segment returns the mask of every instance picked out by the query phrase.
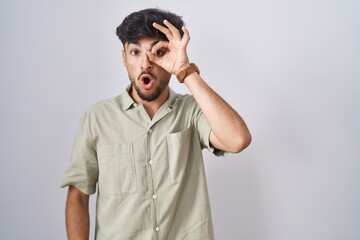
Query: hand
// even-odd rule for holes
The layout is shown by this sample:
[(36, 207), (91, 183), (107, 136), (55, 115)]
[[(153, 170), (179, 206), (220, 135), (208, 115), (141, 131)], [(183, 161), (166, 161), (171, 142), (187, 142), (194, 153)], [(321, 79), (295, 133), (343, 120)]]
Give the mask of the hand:
[(169, 41), (160, 41), (153, 46), (151, 50), (147, 53), (150, 61), (151, 61), (163, 68), (170, 73), (175, 75), (182, 70), (189, 66), (189, 62), (186, 50), (187, 45), (190, 39), (189, 32), (183, 25), (182, 29), (184, 33), (182, 39), (178, 29), (172, 25), (168, 20), (164, 20), (165, 27), (157, 23), (153, 23), (153, 27), (165, 34)]

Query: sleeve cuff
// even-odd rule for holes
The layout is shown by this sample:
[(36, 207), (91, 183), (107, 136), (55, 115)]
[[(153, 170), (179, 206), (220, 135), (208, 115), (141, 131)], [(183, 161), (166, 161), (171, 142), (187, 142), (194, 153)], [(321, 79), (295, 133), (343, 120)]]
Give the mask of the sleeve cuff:
[(205, 147), (216, 156), (224, 156), (228, 153), (224, 151), (219, 149), (214, 148), (211, 144), (210, 139), (210, 134), (212, 130), (208, 124), (206, 124), (205, 128), (204, 126), (204, 130), (207, 134), (206, 135), (205, 143)]
[(69, 186), (71, 186), (75, 187), (83, 193), (87, 195), (91, 195), (95, 193), (96, 191), (96, 185), (94, 186), (87, 185), (89, 184), (85, 182), (74, 182), (63, 180), (60, 185), (59, 187), (62, 188)]

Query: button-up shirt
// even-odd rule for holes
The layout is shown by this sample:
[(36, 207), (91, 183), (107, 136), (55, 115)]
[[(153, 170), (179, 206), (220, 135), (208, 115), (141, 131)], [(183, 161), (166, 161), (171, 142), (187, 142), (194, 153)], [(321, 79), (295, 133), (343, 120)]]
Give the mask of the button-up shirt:
[(82, 117), (75, 139), (70, 163), (64, 174), (61, 187), (71, 185), (88, 195), (95, 193), (98, 183), (96, 218), (96, 240), (181, 240), (185, 239), (194, 240), (205, 240), (214, 239), (209, 200), (202, 154), (202, 149), (206, 148), (218, 156), (224, 153), (210, 146), (209, 137), (211, 129), (195, 100), (191, 95), (181, 95), (169, 90), (169, 97), (151, 120), (143, 106), (134, 102), (128, 93), (129, 87), (124, 93), (114, 98), (102, 101), (91, 106)]

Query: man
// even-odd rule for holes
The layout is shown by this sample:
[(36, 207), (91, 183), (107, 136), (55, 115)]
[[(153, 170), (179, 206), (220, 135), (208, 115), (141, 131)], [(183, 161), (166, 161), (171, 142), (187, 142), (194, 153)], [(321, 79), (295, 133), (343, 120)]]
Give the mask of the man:
[[(70, 164), (64, 175), (61, 187), (69, 186), (66, 208), (66, 222), (68, 239), (89, 239), (89, 212), (88, 208), (89, 196), (94, 193), (98, 182), (98, 192), (96, 218), (96, 239), (148, 240), (152, 239), (167, 240), (188, 239), (192, 240), (207, 239), (214, 239), (210, 208), (201, 150), (205, 147), (217, 155), (222, 155), (226, 152), (237, 153), (247, 147), (251, 140), (251, 136), (242, 118), (201, 79), (199, 68), (194, 64), (190, 64), (186, 50), (190, 38), (181, 18), (175, 14), (157, 9), (147, 9), (128, 15), (117, 29), (117, 34), (122, 42), (124, 49), (122, 53), (123, 63), (127, 69), (131, 84), (124, 93), (114, 98), (100, 102), (92, 106), (82, 117), (75, 141)], [(180, 95), (173, 92), (168, 85), (172, 74), (187, 87), (192, 95)]]

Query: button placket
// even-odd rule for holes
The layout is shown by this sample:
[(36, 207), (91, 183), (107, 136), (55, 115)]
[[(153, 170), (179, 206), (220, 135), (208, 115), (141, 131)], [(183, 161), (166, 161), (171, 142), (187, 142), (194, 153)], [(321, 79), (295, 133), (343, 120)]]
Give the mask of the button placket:
[[(152, 133), (153, 129), (152, 131), (152, 128), (149, 128), (147, 131), (148, 134)], [(151, 166), (152, 164), (153, 166), (154, 162), (153, 160), (149, 160), (149, 162), (148, 162)]]
[[(155, 200), (159, 197), (155, 194), (153, 193), (155, 192), (154, 185), (154, 180), (152, 174), (153, 169), (154, 165), (154, 160), (152, 160), (151, 147), (150, 148), (151, 138), (152, 140), (153, 136), (151, 136), (153, 132), (153, 127), (152, 129), (149, 125), (147, 131), (146, 129), (147, 141), (147, 158), (149, 169), (148, 167), (149, 174), (149, 178), (150, 188), (152, 192), (152, 194), (150, 198), (152, 209), (153, 221), (154, 225), (154, 230), (155, 232), (159, 232), (160, 230), (160, 228), (157, 222), (156, 211), (156, 202)], [(156, 235), (155, 237), (154, 235), (155, 239), (157, 239)]]

